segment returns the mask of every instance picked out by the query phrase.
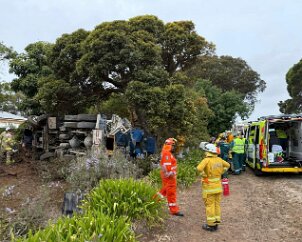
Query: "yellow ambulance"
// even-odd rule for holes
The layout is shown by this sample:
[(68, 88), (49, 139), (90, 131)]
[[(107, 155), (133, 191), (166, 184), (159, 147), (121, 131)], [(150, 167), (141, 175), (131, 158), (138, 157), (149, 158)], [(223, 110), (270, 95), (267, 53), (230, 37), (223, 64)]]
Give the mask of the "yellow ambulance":
[(255, 121), (249, 123), (245, 131), (246, 144), (245, 148), (246, 156), (246, 163), (254, 170), (256, 175), (260, 175), (267, 172), (290, 172), (297, 173), (302, 172), (302, 114), (300, 115), (275, 115), (262, 117)]

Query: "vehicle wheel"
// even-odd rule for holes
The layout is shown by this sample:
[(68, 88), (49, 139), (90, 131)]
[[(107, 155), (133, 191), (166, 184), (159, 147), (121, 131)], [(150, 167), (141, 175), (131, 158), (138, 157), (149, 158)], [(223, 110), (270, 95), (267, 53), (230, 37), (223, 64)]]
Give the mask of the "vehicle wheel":
[(40, 156), (40, 160), (44, 160), (49, 158), (54, 157), (54, 153), (52, 152), (47, 152), (45, 153)]
[(94, 122), (80, 122), (77, 124), (77, 128), (82, 128), (87, 129), (85, 128), (90, 129), (94, 129), (96, 125)]
[(256, 164), (254, 171), (255, 175), (258, 176), (262, 176), (263, 174), (263, 172), (259, 169), (258, 169)]
[(69, 140), (71, 138), (70, 134), (66, 133), (68, 134), (62, 133), (59, 135), (59, 139), (62, 140)]
[(77, 128), (77, 124), (79, 123), (76, 122), (64, 122), (64, 127), (69, 128)]
[(91, 114), (78, 114), (77, 116), (77, 120), (80, 121), (96, 121), (97, 119), (97, 115)]
[(64, 121), (77, 121), (78, 117), (77, 115), (64, 115)]

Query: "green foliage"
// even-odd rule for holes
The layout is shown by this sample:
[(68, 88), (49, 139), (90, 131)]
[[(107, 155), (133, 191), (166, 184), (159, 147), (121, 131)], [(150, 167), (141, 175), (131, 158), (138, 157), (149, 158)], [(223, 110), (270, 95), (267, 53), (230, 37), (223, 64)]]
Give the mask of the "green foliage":
[(286, 75), (287, 88), (288, 92), (291, 97), (291, 98), (284, 101), (280, 101), (278, 104), (280, 108), (280, 112), (285, 113), (298, 113), (302, 112), (302, 94), (301, 96), (302, 90), (302, 58), (301, 60), (290, 68)]
[(125, 94), (129, 105), (138, 118), (137, 122), (143, 125), (144, 129), (158, 137), (163, 137), (176, 136), (178, 133), (193, 138), (189, 139), (191, 143), (195, 143), (204, 137), (206, 132), (207, 120), (210, 114), (210, 112), (207, 106), (206, 102), (199, 102), (197, 97), (188, 92), (182, 84), (176, 84), (167, 86), (162, 88), (158, 87), (151, 87), (147, 84), (140, 82), (131, 82), (128, 87)]
[(191, 165), (191, 166), (196, 168), (197, 166), (203, 158), (205, 152), (200, 149), (193, 149), (187, 154), (186, 154), (184, 158), (180, 159), (179, 160), (178, 162), (182, 164), (186, 164)]
[(11, 88), (11, 87), (10, 83), (0, 82), (0, 110), (5, 111), (12, 113), (17, 114), (18, 110), (19, 109), (22, 102), (22, 100), (24, 97), (24, 95), (20, 92), (15, 93)]
[(125, 95), (122, 93), (112, 93), (108, 99), (104, 101), (100, 102), (100, 104), (96, 107), (91, 108), (91, 111), (95, 113), (100, 113), (105, 114), (109, 117), (111, 117), (112, 114), (116, 114), (120, 116), (121, 117), (129, 118), (129, 112), (127, 104), (125, 101)]
[(82, 215), (77, 215), (71, 218), (63, 217), (58, 220), (55, 224), (49, 224), (46, 228), (35, 233), (29, 232), (27, 238), (12, 238), (12, 241), (17, 242), (28, 242), (51, 241), (69, 242), (74, 241), (84, 242), (85, 241), (105, 241), (103, 242), (112, 241), (122, 242), (127, 241), (136, 241), (135, 236), (126, 217), (114, 218), (106, 215), (100, 211), (88, 211)]
[(236, 117), (236, 114), (238, 114), (243, 118), (247, 117), (249, 109), (248, 104), (242, 101), (242, 96), (240, 93), (233, 91), (223, 91), (219, 88), (215, 86), (214, 87), (210, 81), (201, 80), (196, 81), (196, 90), (202, 95), (206, 96), (208, 103), (209, 107), (213, 111), (214, 115), (210, 118), (208, 127), (209, 133), (214, 135), (230, 128)]
[(11, 47), (8, 47), (1, 42), (0, 43), (0, 63), (6, 60), (8, 60), (16, 55), (16, 54)]
[(160, 175), (160, 170), (162, 169), (158, 168), (156, 169), (154, 169), (149, 172), (147, 180), (154, 186), (158, 188), (161, 187), (162, 183)]
[(151, 223), (153, 223), (161, 219), (163, 215), (162, 207), (162, 203), (156, 201), (152, 198), (157, 190), (146, 183), (141, 181), (136, 181), (132, 179), (126, 179), (124, 180), (102, 180), (99, 185), (91, 192), (83, 206), (83, 210), (90, 210), (96, 213), (100, 211), (108, 215), (115, 217), (126, 216), (130, 218), (130, 220), (140, 220), (144, 219)]
[(99, 185), (93, 189), (82, 203), (83, 214), (75, 214), (72, 218), (62, 217), (54, 224), (50, 223), (47, 227), (34, 233), (30, 231), (25, 238), (15, 238), (14, 234), (11, 241), (19, 242), (20, 241), (32, 242), (41, 241), (60, 241), (64, 242), (75, 241), (118, 241), (122, 242), (127, 241), (136, 241), (135, 235), (131, 227), (131, 222), (135, 220), (138, 221), (146, 221), (151, 225), (163, 219), (163, 207), (161, 202), (156, 201), (152, 198), (156, 191), (153, 187), (144, 182), (131, 179), (121, 180), (104, 180), (100, 181)]
[(254, 105), (256, 101), (256, 96), (259, 92), (263, 92), (266, 86), (266, 82), (261, 79), (259, 74), (253, 70), (251, 68), (245, 61), (240, 58), (236, 58), (229, 56), (204, 56), (199, 58), (198, 60), (186, 73), (189, 77), (194, 78), (209, 80), (216, 86), (220, 88), (223, 92), (235, 90), (242, 94), (242, 101), (245, 100), (249, 105), (249, 112), (253, 111)]
[(58, 38), (53, 46), (52, 51), (50, 57), (51, 66), (54, 72), (55, 77), (58, 79), (62, 79), (67, 82), (70, 81), (70, 83), (76, 86), (80, 86), (84, 85), (83, 81), (78, 75), (76, 68), (76, 64), (78, 60), (82, 57), (83, 53), (82, 45), (84, 40), (86, 39), (90, 32), (80, 29), (70, 34), (64, 34)]
[[(63, 115), (67, 113), (72, 114), (80, 113), (84, 111), (83, 106), (84, 101), (81, 99), (79, 99), (78, 91), (77, 87), (73, 86), (69, 83), (62, 80), (52, 80), (51, 82), (47, 81), (49, 78), (40, 79), (39, 85), (41, 86), (38, 91), (35, 97), (39, 102), (41, 106), (42, 110), (48, 111), (46, 113), (57, 115)], [(74, 105), (69, 105), (70, 101), (72, 101)], [(50, 99), (53, 102), (49, 102)]]
[(41, 107), (38, 101), (35, 97), (38, 91), (38, 85), (39, 79), (49, 75), (53, 72), (49, 66), (49, 57), (51, 50), (52, 44), (47, 43), (43, 42), (37, 42), (29, 45), (25, 49), (26, 53), (17, 55), (10, 60), (10, 72), (15, 74), (18, 77), (12, 81), (11, 86), (14, 92), (22, 92), (25, 96), (23, 104), (19, 108), (29, 114), (38, 114), (42, 112)]
[[(203, 154), (204, 153), (200, 150), (191, 150), (183, 159), (179, 159), (178, 163), (177, 172), (177, 182), (178, 186), (183, 187), (188, 187), (193, 183), (195, 182), (198, 176), (198, 173), (196, 168), (202, 158)], [(161, 187), (160, 168), (151, 171), (148, 175), (148, 180), (149, 182), (157, 187)]]
[(195, 62), (198, 56), (212, 54), (215, 49), (213, 44), (208, 42), (201, 36), (196, 33), (194, 24), (190, 21), (179, 21), (165, 24), (165, 30), (162, 37), (161, 42), (162, 46), (162, 57), (165, 68), (171, 77), (177, 70), (185, 70)]
[(196, 166), (192, 166), (191, 164), (181, 163), (179, 163), (178, 166), (177, 179), (177, 183), (181, 186), (185, 187), (189, 187), (190, 185), (196, 181), (198, 173), (197, 175), (197, 173)]

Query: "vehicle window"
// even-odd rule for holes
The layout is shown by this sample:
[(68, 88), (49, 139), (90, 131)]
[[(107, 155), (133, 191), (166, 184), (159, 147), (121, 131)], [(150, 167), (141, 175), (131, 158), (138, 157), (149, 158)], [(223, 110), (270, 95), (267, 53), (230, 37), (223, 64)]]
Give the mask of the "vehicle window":
[(259, 130), (259, 126), (255, 126), (255, 134), (256, 132), (255, 139), (254, 143), (256, 144), (259, 144), (259, 132), (260, 134)]
[(250, 130), (248, 141), (250, 144), (254, 143), (255, 137), (256, 126), (252, 126), (251, 125)]

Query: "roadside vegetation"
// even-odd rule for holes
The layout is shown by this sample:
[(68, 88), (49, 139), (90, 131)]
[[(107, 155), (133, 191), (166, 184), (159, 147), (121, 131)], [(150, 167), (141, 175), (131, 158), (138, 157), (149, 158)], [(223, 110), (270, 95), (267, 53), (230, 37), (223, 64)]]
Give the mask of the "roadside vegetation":
[(39, 230), (34, 233), (30, 230), (25, 238), (12, 238), (12, 241), (26, 241), (30, 242), (43, 241), (121, 241), (136, 241), (136, 236), (131, 227), (132, 221), (146, 220), (151, 225), (161, 221), (164, 216), (162, 202), (156, 201), (152, 198), (156, 191), (153, 187), (142, 181), (136, 181), (132, 179), (109, 179), (100, 181), (99, 185), (94, 188), (83, 202), (81, 207), (83, 212), (76, 214), (72, 217), (62, 217), (55, 223), (50, 223), (46, 228)]

